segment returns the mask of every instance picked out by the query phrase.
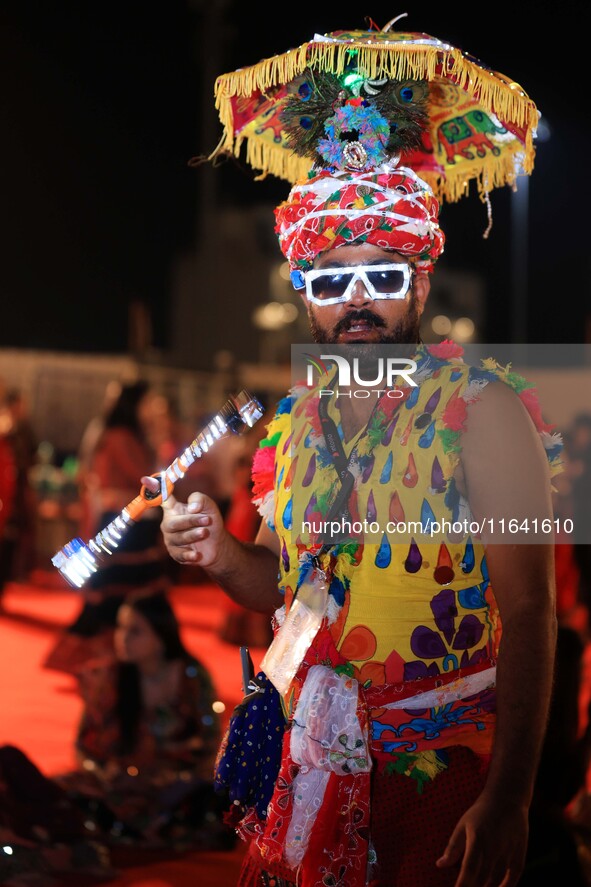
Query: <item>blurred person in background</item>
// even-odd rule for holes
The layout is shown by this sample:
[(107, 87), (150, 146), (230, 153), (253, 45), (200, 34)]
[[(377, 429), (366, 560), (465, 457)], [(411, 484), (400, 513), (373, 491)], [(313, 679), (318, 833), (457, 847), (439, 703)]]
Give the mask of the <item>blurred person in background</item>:
[[(556, 535), (555, 557), (557, 616), (561, 624), (574, 627), (583, 638), (587, 630), (587, 612), (580, 599), (579, 591), (580, 581), (580, 571), (575, 556), (575, 545), (571, 534), (561, 531)], [(571, 430), (567, 429), (563, 435), (564, 444), (563, 457), (564, 471), (555, 479), (553, 498), (555, 514), (561, 518), (561, 526), (564, 526), (566, 521), (573, 519), (573, 487), (577, 472), (576, 460), (572, 458)]]
[(236, 841), (233, 831), (223, 824), (219, 802), (213, 790), (213, 767), (221, 732), (215, 690), (208, 670), (183, 644), (176, 615), (166, 595), (155, 593), (122, 604), (118, 610), (112, 662), (86, 672), (81, 681), (83, 708), (76, 739), (77, 768), (49, 779), (22, 750), (9, 744), (0, 748), (0, 825), (11, 838), (12, 858), (0, 857), (0, 883), (4, 883), (11, 866), (55, 873), (66, 869), (112, 877), (111, 858), (116, 847), (181, 852), (190, 849), (230, 849)]
[(576, 416), (563, 434), (562, 471), (553, 478), (554, 515), (561, 520), (555, 536), (554, 557), (556, 584), (556, 611), (558, 626), (551, 706), (530, 809), (530, 836), (526, 869), (519, 883), (520, 887), (530, 887), (538, 882), (542, 869), (549, 880), (564, 880), (571, 887), (584, 887), (591, 882), (590, 806), (587, 785), (591, 751), (591, 722), (589, 718), (589, 682), (584, 668), (589, 636), (589, 611), (582, 592), (581, 573), (576, 554), (577, 547), (572, 534), (564, 529), (575, 516), (578, 482), (582, 473), (581, 446), (586, 441), (578, 428), (581, 418)]
[(541, 871), (552, 884), (561, 882), (573, 887), (587, 887), (591, 882), (591, 853), (589, 841), (589, 797), (586, 787), (588, 769), (591, 758), (591, 725), (587, 711), (582, 710), (584, 642), (577, 628), (559, 621), (558, 630), (553, 693), (548, 722), (538, 768), (529, 817), (530, 833), (526, 868), (519, 882), (519, 887), (533, 887), (539, 883)]
[[(217, 443), (215, 447), (208, 452), (215, 481), (214, 498), (223, 516), (227, 516), (231, 507), (236, 488), (236, 467), (244, 451), (244, 444), (240, 435), (228, 435)], [(196, 489), (194, 485), (189, 488), (189, 493)], [(208, 422), (212, 417), (208, 416), (204, 423)]]
[[(253, 483), (251, 474), (252, 462), (263, 432), (260, 426), (256, 426), (251, 430), (240, 437), (241, 451), (237, 452), (233, 473), (233, 487), (229, 505), (224, 520), (227, 531), (244, 543), (254, 543), (260, 524), (260, 515), (252, 500), (252, 491)], [(228, 643), (239, 646), (256, 647), (267, 647), (273, 639), (272, 621), (267, 614), (254, 611), (237, 603), (226, 595), (223, 604), (224, 613), (218, 633), (220, 638)]]
[(574, 559), (579, 571), (579, 600), (590, 614), (591, 610), (591, 412), (582, 412), (575, 416), (571, 430), (571, 459), (573, 463), (573, 518), (579, 542), (574, 546)]
[(36, 463), (38, 442), (29, 415), (27, 402), (22, 392), (16, 388), (11, 388), (6, 393), (2, 407), (3, 439), (11, 449), (14, 475), (14, 485), (11, 510), (5, 514), (0, 551), (0, 594), (8, 581), (25, 581), (35, 565), (36, 539), (36, 497), (31, 481), (31, 470)]
[[(186, 448), (195, 438), (201, 430), (211, 420), (211, 416), (201, 416), (192, 428), (181, 418), (178, 406), (173, 397), (158, 393), (153, 399), (151, 439), (160, 469), (168, 467)], [(215, 448), (200, 455), (189, 467), (187, 472), (175, 482), (175, 496), (184, 502), (196, 483), (215, 499), (220, 498), (220, 485), (217, 474), (217, 468), (214, 458)]]
[(122, 384), (119, 380), (113, 379), (107, 384), (103, 397), (102, 409), (91, 418), (85, 428), (76, 454), (78, 463), (77, 478), (81, 508), (80, 525), (80, 532), (84, 539), (92, 536), (97, 518), (91, 511), (91, 499), (87, 494), (93, 454), (99, 439), (104, 430), (106, 419), (121, 393)]
[[(207, 425), (212, 416), (200, 416), (192, 426), (182, 420), (176, 401), (172, 396), (159, 393), (153, 399), (152, 419), (150, 437), (160, 471), (168, 468), (195, 438), (201, 429)], [(175, 495), (179, 501), (186, 501), (195, 486), (206, 491), (214, 500), (219, 501), (221, 494), (218, 466), (214, 458), (215, 449), (203, 453), (191, 464), (186, 472), (175, 484)], [(192, 571), (189, 578), (179, 564), (169, 559), (165, 559), (168, 576), (173, 584), (198, 584), (207, 578), (204, 573)]]
[(564, 472), (556, 479), (555, 513), (561, 517), (563, 526), (565, 520), (572, 521), (574, 529), (573, 533), (562, 532), (557, 535), (556, 543), (557, 596), (557, 611), (561, 621), (577, 629), (585, 642), (589, 641), (591, 596), (591, 536), (591, 414), (579, 413), (573, 419), (564, 436)]
[[(139, 521), (129, 525), (118, 547), (91, 577), (81, 592), (84, 601), (78, 616), (61, 637), (45, 661), (45, 667), (75, 673), (89, 662), (111, 654), (116, 615), (121, 603), (131, 595), (164, 591), (170, 587), (168, 564), (159, 529), (161, 507), (148, 508)], [(88, 459), (84, 496), (88, 502), (83, 511), (90, 517), (89, 535), (93, 536), (115, 519), (125, 506), (139, 494), (142, 474), (151, 474), (159, 469), (156, 453), (151, 441), (154, 393), (146, 380), (122, 384), (120, 392), (104, 419), (104, 426)]]
[(6, 582), (10, 579), (10, 567), (12, 562), (13, 542), (11, 517), (15, 495), (16, 483), (16, 463), (13, 448), (3, 428), (0, 425), (0, 610), (2, 606), (2, 600)]

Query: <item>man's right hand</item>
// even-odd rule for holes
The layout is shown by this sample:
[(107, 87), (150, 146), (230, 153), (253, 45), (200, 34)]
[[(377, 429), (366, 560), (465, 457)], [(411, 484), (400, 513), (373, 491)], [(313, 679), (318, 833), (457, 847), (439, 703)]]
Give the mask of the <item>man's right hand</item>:
[[(280, 555), (278, 535), (263, 521), (254, 543), (239, 541), (227, 530), (221, 513), (215, 501), (203, 493), (191, 493), (186, 504), (179, 502), (171, 495), (164, 501), (161, 528), (165, 545), (170, 556), (180, 564), (192, 564), (204, 568), (212, 579), (216, 582), (240, 605), (259, 612), (272, 613), (283, 604), (283, 596), (278, 589), (278, 560)], [(142, 477), (142, 484), (157, 494), (160, 489), (159, 479), (152, 477)]]
[[(195, 564), (207, 569), (219, 560), (227, 533), (222, 515), (215, 501), (203, 493), (195, 492), (188, 497), (187, 503), (178, 502), (172, 494), (163, 503), (163, 518), (161, 524), (161, 530), (167, 551), (174, 560), (182, 564)], [(159, 492), (159, 481), (152, 477), (142, 477), (141, 481), (148, 489)]]

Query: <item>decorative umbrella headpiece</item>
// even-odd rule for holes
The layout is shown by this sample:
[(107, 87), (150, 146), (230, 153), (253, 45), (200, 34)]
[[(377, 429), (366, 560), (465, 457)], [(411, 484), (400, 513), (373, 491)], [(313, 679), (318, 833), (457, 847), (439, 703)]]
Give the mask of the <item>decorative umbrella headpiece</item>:
[[(280, 244), (293, 269), (310, 263), (317, 246), (330, 247), (362, 237), (364, 214), (351, 212), (367, 206), (371, 231), (402, 228), (413, 237), (385, 244), (420, 259), (428, 271), (443, 248), (443, 237), (436, 222), (440, 202), (460, 200), (474, 180), (480, 198), (489, 203), (489, 191), (504, 185), (514, 186), (518, 173), (531, 174), (534, 161), (534, 137), (540, 114), (521, 86), (462, 50), (425, 33), (392, 32), (391, 27), (401, 15), (381, 30), (338, 31), (318, 36), (299, 47), (219, 77), (215, 87), (216, 104), (224, 130), (222, 140), (209, 159), (231, 154), (239, 158), (245, 146), (247, 163), (263, 177), (270, 173), (294, 185), (286, 203), (276, 213)], [(296, 212), (314, 219), (314, 238), (306, 234), (306, 223), (294, 228)], [(337, 207), (348, 211), (327, 230), (323, 220)], [(349, 234), (352, 227), (359, 229), (356, 237)]]

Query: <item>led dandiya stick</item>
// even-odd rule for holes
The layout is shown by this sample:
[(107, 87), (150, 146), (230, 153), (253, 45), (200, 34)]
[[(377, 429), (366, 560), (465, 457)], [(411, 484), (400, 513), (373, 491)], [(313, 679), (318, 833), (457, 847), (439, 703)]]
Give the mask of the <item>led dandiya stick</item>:
[(99, 569), (103, 560), (117, 549), (130, 525), (138, 521), (147, 509), (161, 505), (171, 493), (175, 483), (184, 476), (192, 463), (213, 447), (216, 442), (232, 433), (238, 435), (250, 428), (260, 419), (264, 412), (261, 402), (244, 388), (236, 395), (231, 396), (206, 426), (178, 457), (164, 470), (153, 475), (160, 483), (160, 492), (153, 492), (142, 484), (139, 495), (122, 509), (118, 516), (87, 542), (78, 537), (71, 540), (52, 557), (52, 563), (70, 584), (79, 589)]

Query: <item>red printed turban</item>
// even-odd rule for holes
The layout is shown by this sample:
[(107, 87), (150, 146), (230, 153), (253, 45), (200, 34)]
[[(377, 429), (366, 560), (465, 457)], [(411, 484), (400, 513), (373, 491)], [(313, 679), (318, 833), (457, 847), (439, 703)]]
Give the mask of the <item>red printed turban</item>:
[(444, 235), (438, 224), (439, 204), (430, 187), (410, 168), (385, 163), (368, 171), (324, 170), (294, 185), (287, 199), (275, 209), (276, 230), (281, 248), (292, 272), (308, 270), (319, 253), (355, 242), (367, 242), (412, 258), (414, 266), (420, 271), (430, 272), (444, 247)]

